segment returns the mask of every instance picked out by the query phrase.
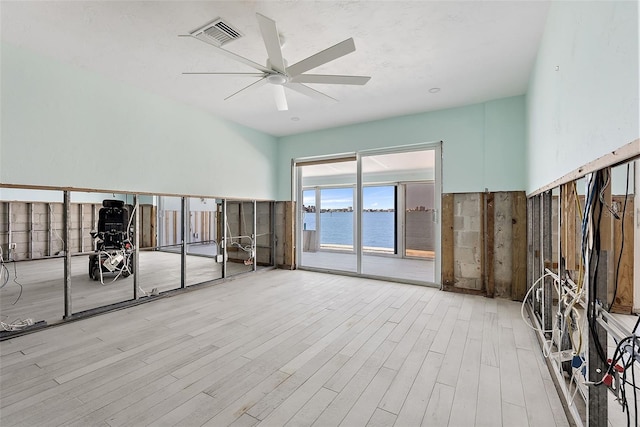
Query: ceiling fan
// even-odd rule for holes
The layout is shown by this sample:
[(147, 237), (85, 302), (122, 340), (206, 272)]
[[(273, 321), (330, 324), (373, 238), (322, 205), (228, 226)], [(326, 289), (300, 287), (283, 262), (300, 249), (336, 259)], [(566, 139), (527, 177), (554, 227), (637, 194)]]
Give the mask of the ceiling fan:
[(282, 51), (282, 39), (278, 32), (275, 21), (257, 12), (257, 19), (268, 56), (267, 62), (264, 66), (220, 47), (225, 42), (241, 36), (239, 32), (219, 18), (192, 32), (188, 35), (211, 45), (220, 53), (230, 58), (256, 69), (259, 73), (217, 72), (185, 72), (185, 74), (243, 75), (260, 79), (224, 98), (227, 100), (249, 89), (253, 89), (268, 84), (272, 84), (277, 109), (281, 111), (288, 110), (288, 106), (284, 88), (290, 89), (316, 99), (335, 101), (337, 100), (306, 85), (315, 83), (328, 84), (365, 85), (372, 77), (364, 76), (309, 74), (304, 73), (355, 51), (354, 39), (350, 38), (289, 66), (283, 58)]

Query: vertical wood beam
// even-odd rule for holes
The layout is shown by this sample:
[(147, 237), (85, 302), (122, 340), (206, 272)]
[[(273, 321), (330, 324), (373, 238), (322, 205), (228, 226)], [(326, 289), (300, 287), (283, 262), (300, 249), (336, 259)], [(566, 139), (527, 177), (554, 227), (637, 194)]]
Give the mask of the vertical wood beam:
[(441, 236), (442, 268), (442, 286), (453, 286), (455, 282), (454, 267), (454, 195), (450, 193), (442, 194)]
[(486, 210), (485, 214), (486, 222), (484, 236), (485, 259), (486, 271), (486, 281), (485, 285), (487, 297), (493, 298), (495, 294), (495, 284), (494, 263), (495, 259), (494, 244), (495, 237), (494, 233), (495, 227), (495, 195), (492, 191), (485, 193), (485, 202)]
[[(623, 215), (624, 197), (615, 197), (614, 202), (620, 206), (619, 214), (622, 219), (614, 221), (614, 245), (613, 252), (614, 288), (609, 290), (611, 294), (608, 299), (611, 303), (610, 311), (615, 313), (632, 314), (633, 309), (634, 291), (634, 274), (639, 274), (639, 272), (634, 272), (634, 227), (634, 205), (633, 194), (627, 200), (626, 210)], [(617, 291), (615, 291), (615, 284), (617, 281)], [(617, 280), (615, 275), (617, 271)]]
[(561, 195), (560, 202), (561, 200), (561, 247), (562, 251), (561, 258), (564, 258), (566, 269), (574, 271), (579, 269), (576, 253), (576, 243), (577, 231), (576, 227), (575, 190), (575, 185), (572, 181), (571, 183), (563, 184), (560, 189)]
[(511, 202), (512, 218), (512, 292), (511, 296), (513, 300), (523, 301), (527, 288), (527, 200), (524, 191), (512, 192)]
[(296, 207), (296, 203), (292, 201), (285, 201), (284, 218), (285, 222), (284, 235), (284, 257), (283, 261), (285, 268), (292, 270), (296, 268), (295, 249), (295, 227)]

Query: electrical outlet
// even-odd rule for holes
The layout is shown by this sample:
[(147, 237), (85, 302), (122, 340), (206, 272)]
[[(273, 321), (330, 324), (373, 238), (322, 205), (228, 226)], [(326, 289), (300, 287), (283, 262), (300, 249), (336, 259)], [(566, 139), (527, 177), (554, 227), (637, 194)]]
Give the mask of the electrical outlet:
[(13, 241), (10, 245), (10, 249), (12, 250), (16, 250), (17, 244), (14, 242)]

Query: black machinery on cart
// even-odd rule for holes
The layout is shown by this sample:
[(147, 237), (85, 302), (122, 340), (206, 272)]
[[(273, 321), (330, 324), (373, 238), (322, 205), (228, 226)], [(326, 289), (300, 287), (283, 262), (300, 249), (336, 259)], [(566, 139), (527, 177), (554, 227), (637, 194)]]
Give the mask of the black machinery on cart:
[(95, 253), (89, 256), (89, 278), (103, 282), (104, 274), (115, 274), (114, 280), (121, 276), (126, 277), (133, 273), (133, 253), (132, 234), (129, 217), (129, 210), (122, 200), (103, 200), (103, 207), (99, 210), (98, 231), (91, 231), (92, 238), (96, 240), (96, 246)]

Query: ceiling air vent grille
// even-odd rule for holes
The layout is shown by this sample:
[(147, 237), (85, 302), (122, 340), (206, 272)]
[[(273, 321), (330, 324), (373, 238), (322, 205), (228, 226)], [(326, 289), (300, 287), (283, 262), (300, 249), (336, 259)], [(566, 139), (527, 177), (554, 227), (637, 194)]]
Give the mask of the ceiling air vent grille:
[(234, 27), (220, 18), (218, 18), (201, 28), (193, 32), (192, 34), (197, 37), (201, 37), (218, 46), (220, 46), (242, 37), (242, 34)]

